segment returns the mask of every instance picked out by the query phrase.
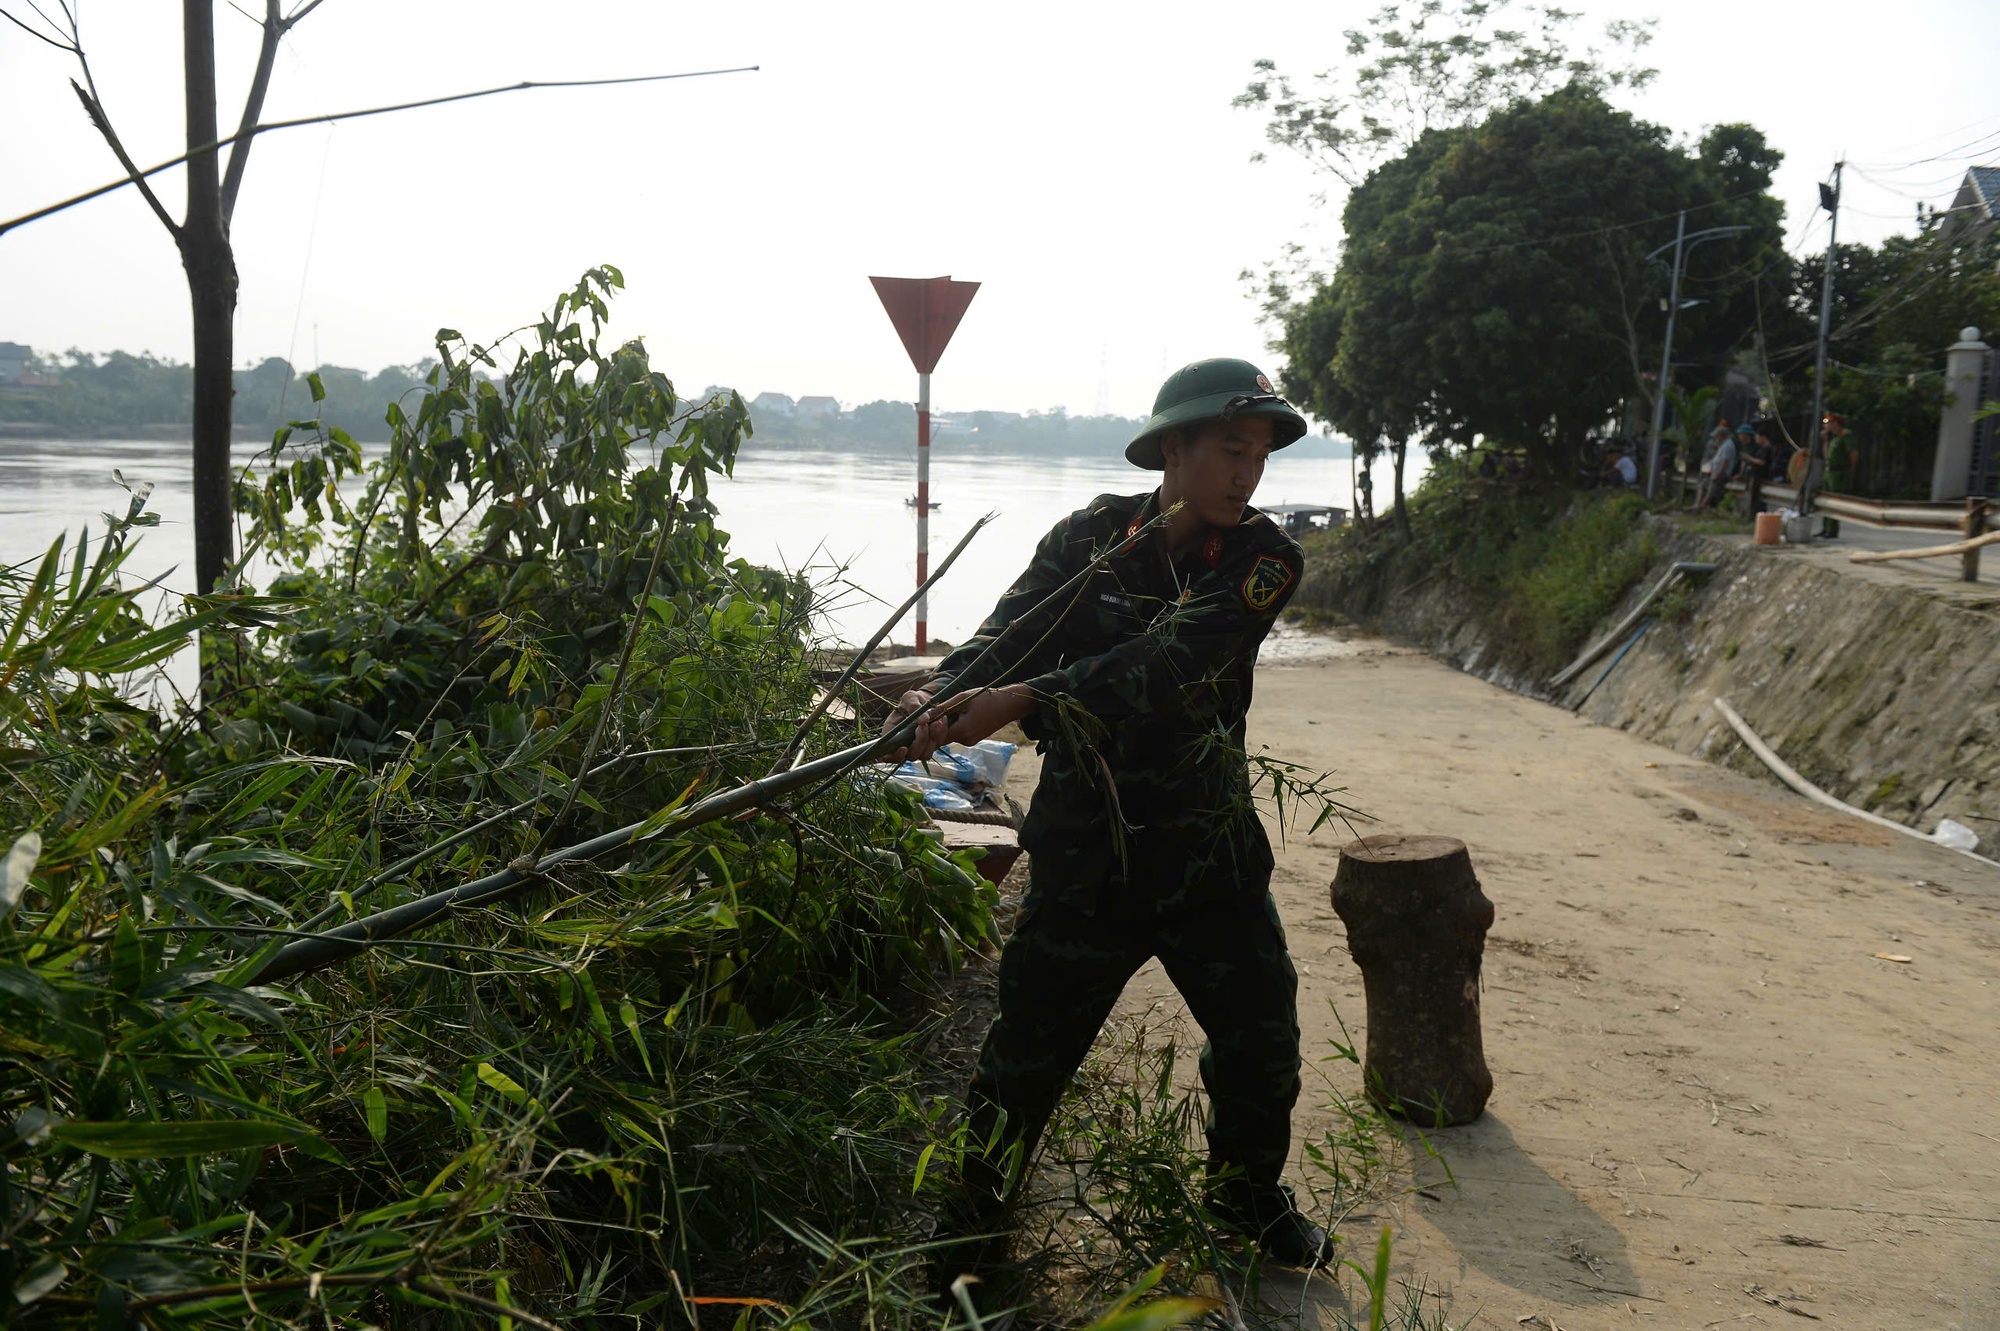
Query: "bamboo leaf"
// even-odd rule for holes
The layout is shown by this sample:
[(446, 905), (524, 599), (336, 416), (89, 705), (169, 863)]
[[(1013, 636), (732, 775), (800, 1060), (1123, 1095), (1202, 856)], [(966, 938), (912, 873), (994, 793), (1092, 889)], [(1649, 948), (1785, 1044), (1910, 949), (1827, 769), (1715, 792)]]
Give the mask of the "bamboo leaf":
[(202, 1120), (173, 1122), (141, 1121), (105, 1122), (68, 1122), (57, 1125), (53, 1134), (57, 1141), (92, 1154), (114, 1159), (152, 1159), (207, 1155), (290, 1142), (304, 1134), (302, 1128), (263, 1120)]
[(613, 1033), (609, 1018), (588, 969), (577, 971), (577, 980), (584, 993), (591, 1025), (608, 1051), (613, 1047)]
[(46, 1253), (18, 1277), (14, 1283), (13, 1296), (17, 1305), (25, 1306), (33, 1303), (55, 1290), (68, 1278), (69, 1270), (53, 1253)]
[(528, 1094), (519, 1083), (487, 1062), (480, 1062), (476, 1069), (478, 1080), (514, 1103), (525, 1105), (529, 1100)]
[(113, 987), (117, 992), (128, 995), (135, 994), (141, 986), (145, 971), (143, 943), (138, 933), (133, 912), (128, 908), (120, 916), (113, 935), (110, 956), (110, 968)]
[(31, 830), (16, 839), (0, 867), (0, 921), (4, 921), (19, 904), (41, 853), (42, 843), (39, 833)]
[(1215, 1300), (1191, 1297), (1166, 1297), (1103, 1317), (1089, 1324), (1085, 1331), (1164, 1331), (1190, 1323), (1214, 1311), (1220, 1306)]
[(373, 1139), (379, 1144), (383, 1142), (386, 1136), (388, 1113), (386, 1097), (379, 1085), (371, 1085), (363, 1096), (364, 1111), (367, 1129)]

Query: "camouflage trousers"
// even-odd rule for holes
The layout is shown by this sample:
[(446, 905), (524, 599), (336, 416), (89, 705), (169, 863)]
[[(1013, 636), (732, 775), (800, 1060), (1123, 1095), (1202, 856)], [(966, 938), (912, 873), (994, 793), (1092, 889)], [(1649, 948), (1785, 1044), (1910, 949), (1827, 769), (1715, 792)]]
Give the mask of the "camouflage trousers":
[(997, 1016), (986, 1037), (967, 1097), (968, 1119), (975, 1148), (967, 1154), (963, 1182), (968, 1192), (991, 1203), (1008, 1192), (1128, 980), (1148, 960), (1157, 956), (1207, 1038), (1198, 1065), (1209, 1103), (1209, 1173), (1234, 1165), (1251, 1185), (1276, 1185), (1291, 1152), (1291, 1113), (1301, 1088), (1296, 975), (1269, 892), (1162, 916), (1088, 912), (1036, 883), (999, 961)]

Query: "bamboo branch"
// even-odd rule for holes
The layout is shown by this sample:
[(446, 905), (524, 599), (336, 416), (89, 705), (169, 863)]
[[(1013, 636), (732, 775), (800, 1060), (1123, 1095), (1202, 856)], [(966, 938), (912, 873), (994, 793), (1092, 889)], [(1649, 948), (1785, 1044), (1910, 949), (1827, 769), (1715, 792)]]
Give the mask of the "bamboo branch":
[(29, 35), (61, 51), (74, 54), (76, 48), (38, 30), (28, 23), (4, 9), (0, 9), (0, 19), (4, 19), (18, 27)]
[[(780, 773), (763, 777), (698, 801), (673, 818), (633, 823), (536, 858), (522, 857), (498, 872), (381, 911), (310, 938), (292, 942), (276, 950), (247, 983), (270, 984), (345, 961), (372, 946), (408, 934), (458, 910), (502, 901), (541, 881), (549, 871), (566, 864), (587, 862), (634, 844), (677, 836), (698, 826), (763, 807), (794, 791), (837, 780), (857, 766), (876, 761), (907, 746), (924, 714), (919, 711), (877, 736)], [(991, 656), (1013, 631), (1082, 586), (1102, 565), (1166, 522), (1171, 509), (1101, 551), (1083, 569), (1013, 621), (941, 690), (954, 690)]]
[(144, 179), (186, 162), (194, 157), (262, 133), (310, 125), (342, 121), (526, 90), (605, 86), (666, 81), (758, 71), (757, 65), (643, 76), (580, 80), (528, 81), (397, 104), (262, 123), (195, 148), (143, 170), (130, 166), (131, 175), (1, 223), (0, 234), (133, 184), (145, 189)]
[[(347, 894), (348, 901), (357, 901), (448, 850), (452, 849), (502, 823), (516, 818), (541, 803), (545, 796), (539, 793), (529, 799), (511, 806), (393, 863), (366, 880)], [(691, 746), (637, 751), (618, 755), (583, 773), (583, 779), (599, 776), (629, 762), (648, 758), (705, 755), (728, 749), (748, 746), (723, 745), (719, 746)], [(332, 919), (343, 907), (336, 901), (302, 923), (301, 930), (312, 930)]]
[(977, 520), (928, 578), (894, 611), (877, 631), (855, 654), (840, 676), (823, 691), (819, 700), (799, 725), (771, 770), (773, 774), (787, 769), (795, 763), (813, 726), (826, 711), (842, 689), (850, 683), (868, 658), (916, 603), (939, 581), (980, 530), (998, 515), (991, 512)]
[(621, 692), (660, 569), (673, 532), (673, 519), (678, 507), (677, 494), (660, 522), (660, 531), (646, 576), (640, 589), (616, 669), (580, 763), (576, 779), (571, 782), (564, 802), (555, 818), (547, 825), (535, 845), (533, 855), (539, 857), (567, 819), (583, 787), (584, 780), (595, 758)]
[[(247, 1288), (256, 1293), (315, 1291), (321, 1287), (363, 1287), (405, 1283), (407, 1276), (403, 1269), (379, 1273), (315, 1273), (306, 1276), (288, 1277), (251, 1283)], [(136, 1314), (152, 1308), (242, 1294), (246, 1287), (239, 1282), (180, 1289), (134, 1299), (125, 1305), (125, 1312)]]
[[(1183, 500), (1162, 511), (1143, 526), (1106, 546), (1084, 568), (1009, 623), (977, 656), (949, 680), (939, 682), (932, 696), (950, 700), (1008, 637), (1067, 595), (1071, 601), (1050, 621), (1039, 639), (1019, 659), (1030, 659), (1080, 599), (1090, 579), (1110, 559), (1131, 549), (1140, 539), (1163, 525), (1181, 509)], [(915, 723), (923, 716), (948, 714), (943, 703), (912, 713), (892, 734), (913, 736)], [(807, 793), (800, 803), (811, 800), (845, 774), (838, 772)], [(982, 687), (988, 689), (998, 686), (1008, 673), (1004, 670), (999, 677)], [(902, 747), (898, 745), (888, 751), (893, 754)]]

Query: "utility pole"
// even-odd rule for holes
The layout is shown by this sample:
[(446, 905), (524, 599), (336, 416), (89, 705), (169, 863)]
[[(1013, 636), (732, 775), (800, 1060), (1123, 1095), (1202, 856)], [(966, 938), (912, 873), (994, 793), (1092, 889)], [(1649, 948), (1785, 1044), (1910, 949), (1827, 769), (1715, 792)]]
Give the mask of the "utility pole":
[[(1673, 341), (1678, 311), (1683, 306), (1679, 295), (1685, 257), (1701, 242), (1741, 234), (1751, 228), (1744, 225), (1712, 227), (1688, 236), (1685, 231), (1686, 210), (1682, 210), (1678, 217), (1676, 238), (1671, 244), (1674, 253), (1661, 365), (1658, 381), (1650, 444), (1645, 493), (1649, 502), (1655, 498), (1661, 432), (1664, 428)], [(1670, 246), (1663, 246), (1646, 256), (1650, 261)], [(1691, 441), (1682, 440), (1685, 448)]]
[(1836, 161), (1832, 186), (1820, 185), (1821, 206), (1831, 214), (1831, 220), (1824, 267), (1822, 298), (1819, 322), (1812, 412), (1810, 420), (1806, 470), (1798, 494), (1799, 511), (1802, 516), (1812, 511), (1811, 502), (1818, 469), (1822, 467), (1824, 398), (1837, 237), (1838, 215), (1844, 161)]

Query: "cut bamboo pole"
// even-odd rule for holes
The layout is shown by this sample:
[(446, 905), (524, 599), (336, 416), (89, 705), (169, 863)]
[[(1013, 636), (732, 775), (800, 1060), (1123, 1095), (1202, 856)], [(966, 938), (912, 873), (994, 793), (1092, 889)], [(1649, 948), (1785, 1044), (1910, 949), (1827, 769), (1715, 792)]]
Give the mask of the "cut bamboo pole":
[(1991, 544), (2000, 543), (2000, 530), (1971, 539), (1938, 546), (1894, 551), (1863, 551), (1850, 555), (1850, 562), (1864, 563), (1944, 557), (1965, 554)]
[(1713, 700), (1716, 708), (1742, 741), (1785, 785), (1811, 800), (1842, 813), (1967, 857), (1999, 869), (2000, 862), (1969, 851), (1946, 845), (1918, 829), (1845, 803), (1807, 780), (1781, 758), (1748, 725), (1725, 699), (1718, 697)]

